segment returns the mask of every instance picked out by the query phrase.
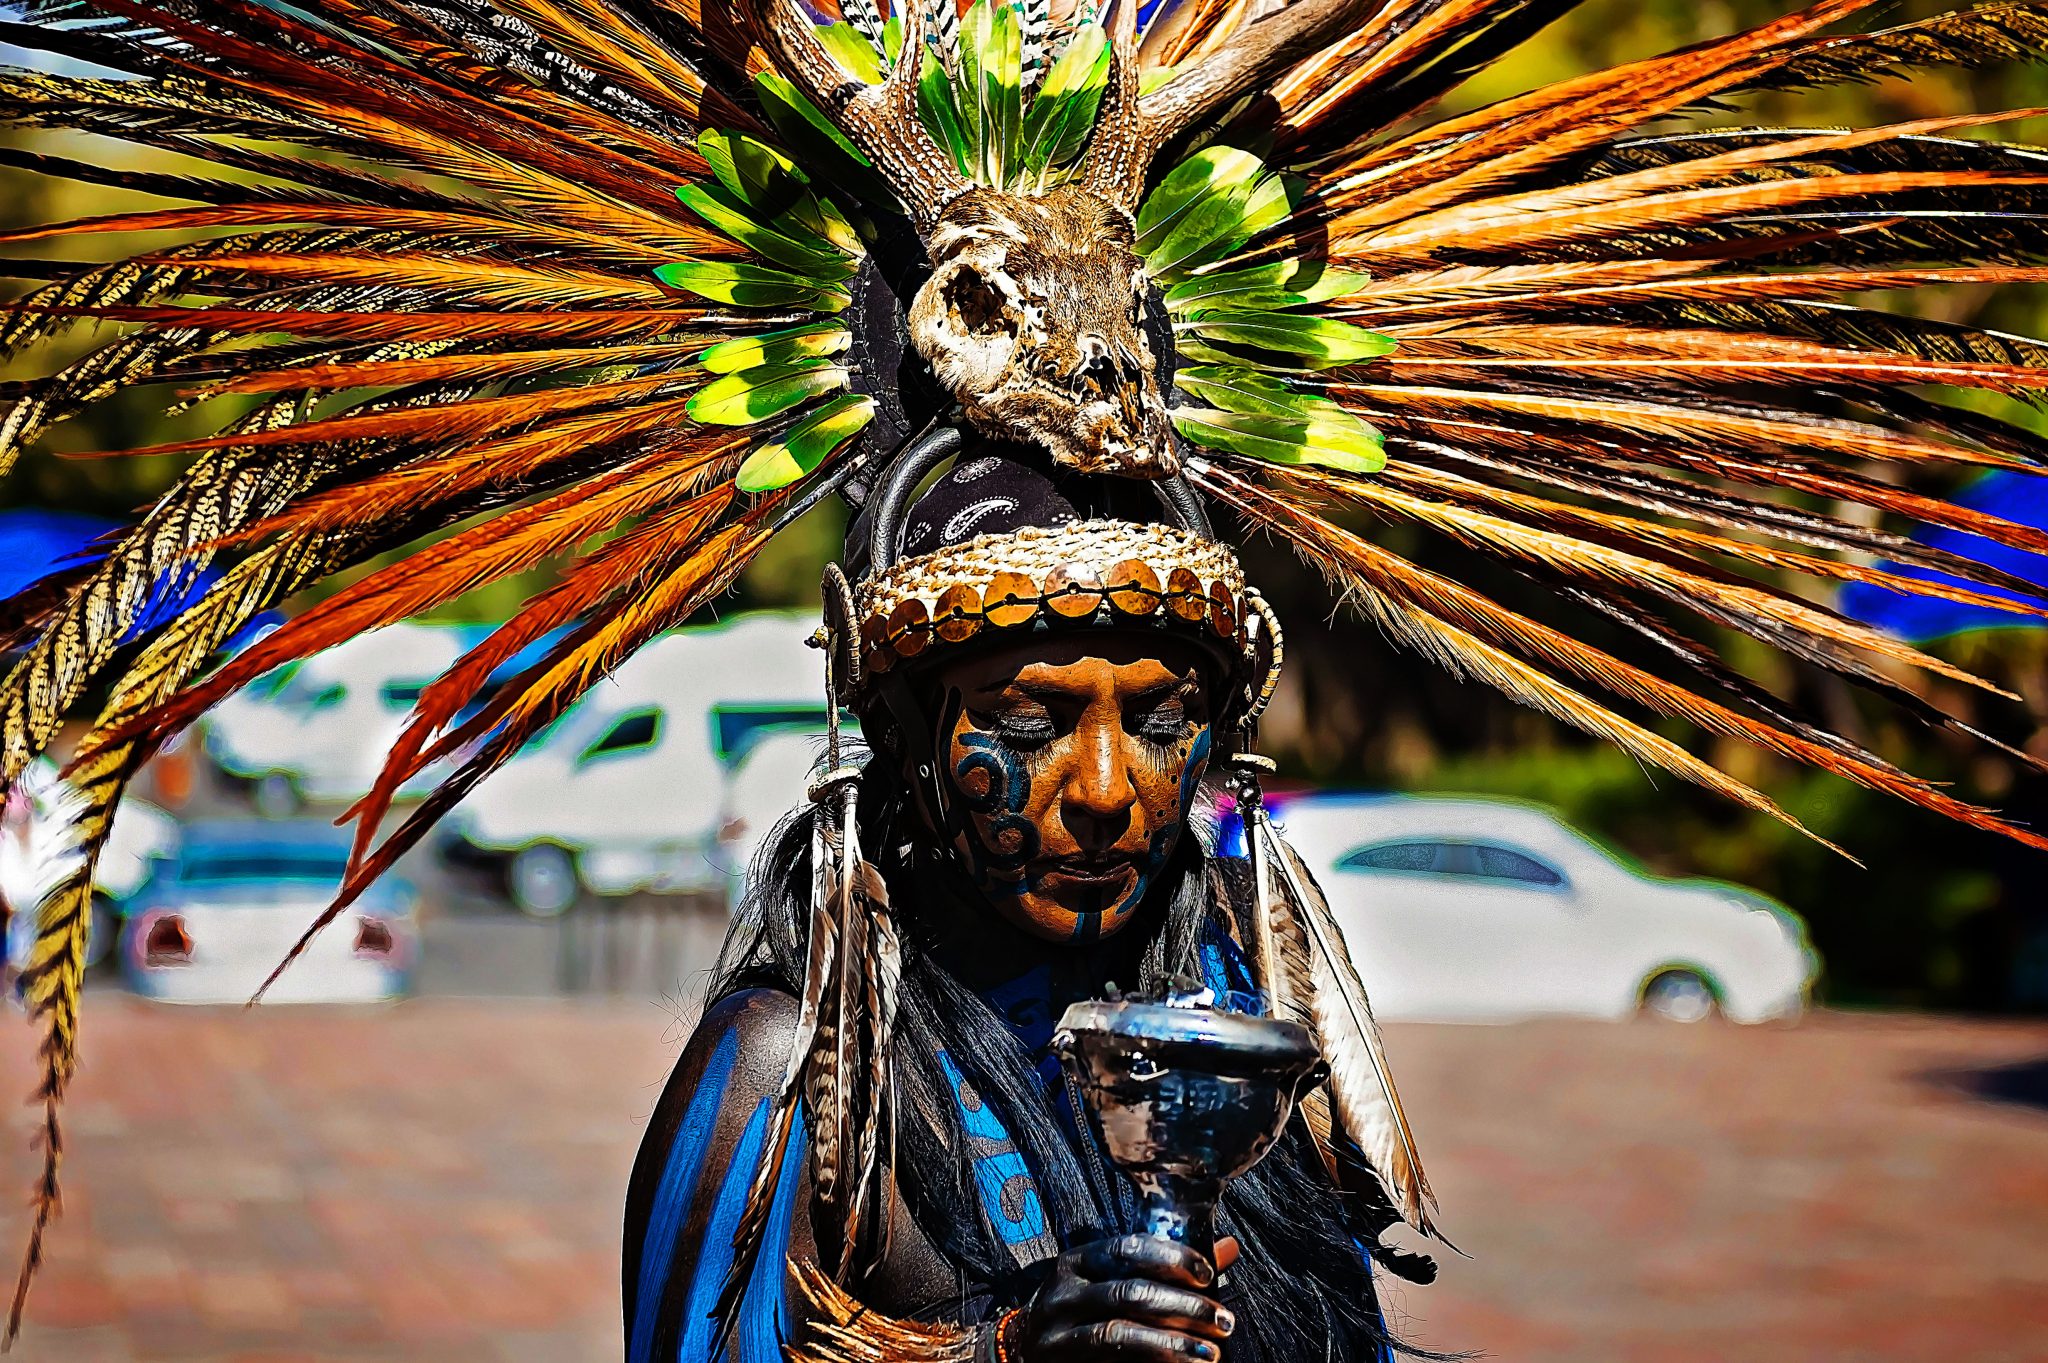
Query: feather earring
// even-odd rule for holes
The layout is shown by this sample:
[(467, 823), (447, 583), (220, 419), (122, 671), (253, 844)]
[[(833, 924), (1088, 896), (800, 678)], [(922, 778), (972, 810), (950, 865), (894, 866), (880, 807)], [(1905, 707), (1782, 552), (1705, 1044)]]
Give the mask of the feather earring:
[(1275, 770), (1271, 760), (1247, 751), (1257, 720), (1272, 696), (1284, 655), (1284, 637), (1270, 608), (1257, 593), (1246, 593), (1266, 636), (1269, 663), (1258, 693), (1251, 697), (1230, 764), (1229, 786), (1235, 796), (1252, 873), (1254, 963), (1272, 1015), (1300, 1021), (1315, 1031), (1331, 1073), (1324, 1090), (1303, 1103), (1304, 1114), (1334, 1172), (1337, 1129), (1356, 1144), (1402, 1218), (1423, 1233), (1434, 1234), (1436, 1205), (1391, 1076), (1382, 1041), (1363, 986), (1331, 910), (1303, 861), (1277, 830), (1263, 804), (1261, 777)]
[(812, 891), (808, 951), (795, 1032), (763, 1153), (734, 1242), (734, 1255), (717, 1310), (721, 1333), (711, 1353), (717, 1357), (736, 1316), (766, 1231), (784, 1154), (801, 1115), (810, 1136), (809, 1158), (819, 1251), (830, 1282), (844, 1284), (864, 1241), (875, 1246), (875, 1263), (885, 1254), (889, 1208), (876, 1195), (877, 1185), (888, 1183), (894, 1114), (888, 1099), (887, 1064), (901, 977), (900, 939), (888, 909), (887, 885), (861, 852), (858, 797), (861, 769), (843, 761), (836, 672), (842, 665), (857, 672), (859, 661), (850, 626), (854, 618), (851, 588), (837, 564), (827, 566), (823, 582), (827, 621), (811, 642), (825, 651), (828, 721), (825, 771), (808, 789), (814, 808), (811, 849)]
[(1362, 984), (1330, 908), (1301, 858), (1278, 832), (1264, 808), (1255, 770), (1240, 764), (1239, 801), (1256, 889), (1257, 934), (1264, 984), (1277, 1012), (1284, 1008), (1316, 1031), (1331, 1072), (1327, 1085), (1329, 1117), (1324, 1123), (1313, 1110), (1307, 1114), (1318, 1135), (1332, 1140), (1337, 1127), (1356, 1144), (1404, 1220), (1422, 1232), (1435, 1235), (1436, 1205), (1390, 1072), (1382, 1041)]

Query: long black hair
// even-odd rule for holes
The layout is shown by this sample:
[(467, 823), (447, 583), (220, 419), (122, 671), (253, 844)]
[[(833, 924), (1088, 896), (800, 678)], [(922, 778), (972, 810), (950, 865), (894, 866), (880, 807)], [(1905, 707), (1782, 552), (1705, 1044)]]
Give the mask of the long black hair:
[[(986, 1223), (963, 1152), (968, 1144), (953, 1085), (937, 1059), (943, 1051), (994, 1108), (1031, 1170), (1050, 1225), (1069, 1247), (1115, 1231), (1099, 1190), (1107, 1165), (1078, 1153), (1044, 1094), (1032, 1057), (999, 1015), (936, 957), (934, 924), (919, 915), (935, 896), (904, 893), (921, 875), (913, 845), (904, 845), (904, 785), (886, 758), (868, 761), (861, 780), (862, 842), (890, 885), (903, 941), (901, 995), (890, 1060), (893, 1102), (919, 1119), (897, 1121), (896, 1188), (922, 1232), (994, 1306), (1018, 1304), (1033, 1286)], [(1386, 1218), (1334, 1182), (1299, 1115), (1267, 1158), (1226, 1188), (1218, 1226), (1242, 1244), (1228, 1294), (1239, 1320), (1232, 1357), (1264, 1360), (1374, 1359), (1389, 1342), (1366, 1256)], [(792, 814), (762, 848), (709, 987), (712, 1001), (751, 986), (799, 992), (806, 954), (812, 810)], [(1202, 935), (1213, 914), (1237, 914), (1232, 875), (1193, 834), (1186, 836), (1148, 905), (1124, 932), (1140, 936), (1137, 987), (1153, 989), (1194, 970)]]

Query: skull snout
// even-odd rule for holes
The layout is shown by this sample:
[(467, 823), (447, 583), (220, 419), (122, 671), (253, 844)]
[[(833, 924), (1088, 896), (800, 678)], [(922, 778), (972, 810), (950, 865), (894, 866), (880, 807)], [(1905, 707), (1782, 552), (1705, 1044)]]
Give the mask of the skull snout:
[(1112, 396), (1123, 390), (1142, 390), (1145, 370), (1141, 359), (1130, 345), (1112, 341), (1099, 333), (1084, 333), (1078, 339), (1076, 349), (1078, 360), (1066, 378), (1070, 389), (1077, 397)]

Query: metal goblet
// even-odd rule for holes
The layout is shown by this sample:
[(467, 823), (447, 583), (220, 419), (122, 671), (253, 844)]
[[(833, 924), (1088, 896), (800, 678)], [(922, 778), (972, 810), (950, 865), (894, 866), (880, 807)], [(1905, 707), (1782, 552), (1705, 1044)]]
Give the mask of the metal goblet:
[(1212, 1258), (1216, 1238), (1215, 1209), (1226, 1181), (1252, 1168), (1278, 1138), (1299, 1097), (1328, 1073), (1311, 1032), (1298, 1024), (1207, 1007), (1207, 992), (1168, 996), (1166, 1003), (1126, 1000), (1081, 1002), (1067, 1008), (1053, 1042), (1082, 1091), (1112, 1160), (1132, 1179), (1141, 1194), (1141, 1232), (1181, 1242)]

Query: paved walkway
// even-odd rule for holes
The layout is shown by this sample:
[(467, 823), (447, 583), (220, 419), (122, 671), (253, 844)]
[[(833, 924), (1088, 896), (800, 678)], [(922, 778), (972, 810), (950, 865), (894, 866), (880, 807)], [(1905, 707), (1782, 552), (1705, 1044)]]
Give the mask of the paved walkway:
[[(1447, 1257), (1438, 1286), (1403, 1291), (1396, 1304), (1416, 1342), (1510, 1360), (1795, 1363), (1872, 1360), (2040, 1363), (2048, 1341), (2048, 1027), (1823, 1015), (1795, 1029), (1551, 1023), (1510, 1028), (1395, 1027), (1388, 1040), (1451, 1233), (1472, 1258)], [(343, 1360), (353, 1363), (576, 1363), (617, 1358), (617, 1234), (624, 1179), (644, 1116), (680, 1042), (673, 1014), (657, 1004), (423, 1001), (384, 1010), (173, 1011), (101, 993), (87, 1019), (88, 1064), (72, 1103), (68, 1202), (16, 1356), (26, 1363)], [(12, 1110), (0, 1149), (0, 1177), (28, 1186), (27, 1110)], [(0, 1094), (29, 1089), (29, 1036), (0, 1029)], [(11, 1263), (24, 1223), (15, 1210), (0, 1220), (0, 1252)]]

